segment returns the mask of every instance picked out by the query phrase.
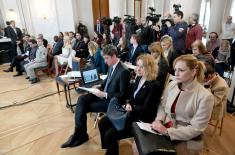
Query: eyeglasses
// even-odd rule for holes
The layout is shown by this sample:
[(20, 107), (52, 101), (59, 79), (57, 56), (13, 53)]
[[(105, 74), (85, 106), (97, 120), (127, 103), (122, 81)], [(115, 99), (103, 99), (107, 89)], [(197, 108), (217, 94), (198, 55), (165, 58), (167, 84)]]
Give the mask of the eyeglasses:
[(194, 49), (194, 51), (199, 49), (197, 48), (192, 48), (193, 51)]

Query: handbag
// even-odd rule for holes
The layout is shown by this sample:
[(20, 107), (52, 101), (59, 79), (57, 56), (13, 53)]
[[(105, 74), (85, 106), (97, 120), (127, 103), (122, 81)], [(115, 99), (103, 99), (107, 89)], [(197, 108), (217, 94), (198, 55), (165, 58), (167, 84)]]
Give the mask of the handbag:
[(117, 98), (112, 98), (110, 101), (107, 111), (106, 116), (107, 114), (107, 116), (114, 126), (118, 131), (123, 130), (125, 128), (127, 119), (129, 115), (129, 112), (126, 111), (120, 103), (119, 103)]

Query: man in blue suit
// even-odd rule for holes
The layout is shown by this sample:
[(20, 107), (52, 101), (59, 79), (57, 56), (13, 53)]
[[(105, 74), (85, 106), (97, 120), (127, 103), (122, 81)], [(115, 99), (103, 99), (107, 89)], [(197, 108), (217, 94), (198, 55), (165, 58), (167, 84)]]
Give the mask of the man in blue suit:
[(131, 36), (130, 42), (132, 45), (129, 51), (128, 56), (128, 61), (134, 65), (136, 65), (136, 60), (138, 56), (144, 53), (143, 49), (142, 48), (140, 44), (139, 46), (139, 40), (140, 40), (138, 35), (134, 34)]
[(111, 45), (107, 45), (103, 50), (103, 57), (106, 63), (109, 67), (108, 76), (104, 81), (102, 85), (93, 87), (98, 88), (96, 92), (86, 94), (79, 97), (77, 103), (75, 114), (75, 130), (68, 140), (68, 141), (61, 145), (61, 148), (72, 147), (78, 146), (89, 140), (87, 132), (87, 112), (106, 112), (111, 98), (115, 97), (121, 102), (119, 103), (124, 103), (127, 97), (130, 79), (130, 72), (123, 63), (119, 60), (118, 56), (118, 52), (115, 46)]

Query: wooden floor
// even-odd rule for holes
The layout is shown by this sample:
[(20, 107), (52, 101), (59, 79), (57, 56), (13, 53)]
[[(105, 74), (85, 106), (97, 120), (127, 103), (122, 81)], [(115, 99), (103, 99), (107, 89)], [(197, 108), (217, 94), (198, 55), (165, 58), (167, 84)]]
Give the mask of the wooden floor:
[[(0, 107), (14, 105), (16, 106), (0, 109), (0, 155), (69, 155), (103, 155), (106, 151), (101, 149), (99, 133), (98, 129), (93, 129), (94, 120), (93, 116), (88, 115), (88, 131), (90, 140), (81, 146), (74, 148), (61, 149), (60, 145), (67, 140), (67, 139), (73, 131), (74, 125), (74, 115), (65, 105), (65, 100), (64, 93), (52, 95), (48, 97), (21, 105), (21, 103), (56, 92), (56, 87), (54, 79), (50, 78), (42, 74), (40, 83), (32, 85), (25, 79), (25, 75), (18, 77), (13, 77), (14, 73), (5, 73), (1, 71), (8, 67), (2, 65), (0, 68)], [(206, 147), (209, 151), (205, 152), (202, 154), (219, 155), (235, 155), (235, 119), (228, 114), (227, 115), (224, 122), (224, 127), (222, 137), (217, 135), (213, 137), (210, 135), (211, 131), (211, 127), (207, 128), (205, 136), (206, 142)], [(120, 155), (131, 155), (131, 139), (120, 141)], [(72, 90), (72, 100), (74, 104), (77, 100), (78, 94)]]

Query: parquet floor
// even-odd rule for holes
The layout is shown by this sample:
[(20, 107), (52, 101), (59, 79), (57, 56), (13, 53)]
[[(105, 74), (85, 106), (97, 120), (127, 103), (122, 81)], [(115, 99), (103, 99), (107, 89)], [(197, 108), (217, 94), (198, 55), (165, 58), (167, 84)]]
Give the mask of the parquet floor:
[[(0, 155), (76, 155), (103, 155), (106, 151), (101, 149), (99, 133), (98, 129), (93, 129), (94, 120), (93, 116), (88, 115), (88, 131), (90, 140), (84, 144), (78, 147), (72, 148), (61, 149), (60, 145), (67, 140), (67, 139), (73, 131), (74, 125), (74, 115), (65, 105), (65, 98), (63, 93), (60, 96), (57, 94), (21, 105), (0, 109)], [(14, 104), (16, 105), (29, 100), (30, 99), (34, 99), (57, 91), (54, 79), (50, 78), (45, 75), (40, 75), (40, 83), (32, 85), (25, 79), (25, 76), (13, 77), (14, 73), (5, 73), (1, 71), (8, 66), (0, 66), (0, 107)], [(205, 138), (209, 152), (204, 151), (205, 154), (216, 155), (235, 155), (235, 119), (228, 114), (225, 119), (222, 136), (217, 135), (213, 137), (210, 136), (211, 130), (211, 126), (207, 129)], [(120, 143), (120, 155), (128, 155), (132, 154), (131, 149), (131, 140), (122, 140)], [(72, 90), (72, 100), (74, 104), (77, 100), (78, 94)]]

